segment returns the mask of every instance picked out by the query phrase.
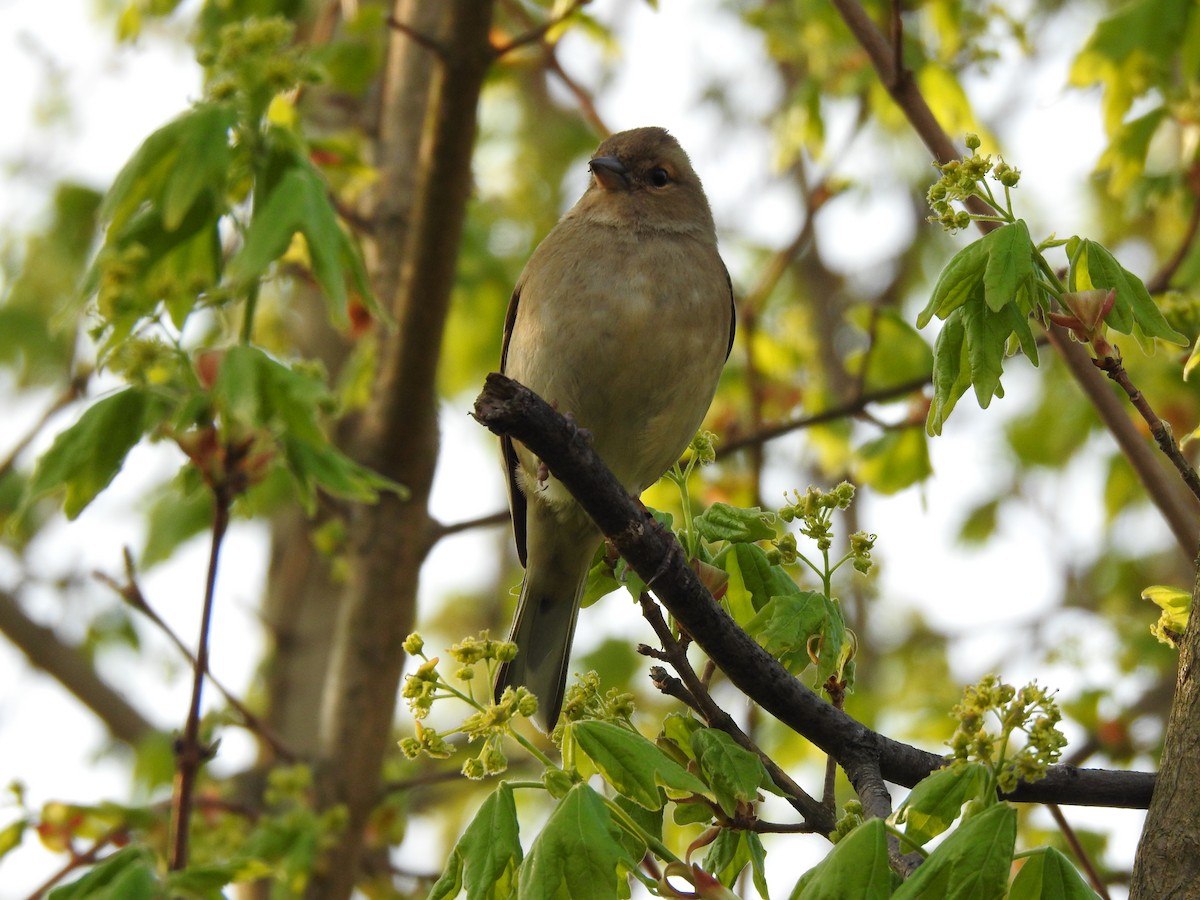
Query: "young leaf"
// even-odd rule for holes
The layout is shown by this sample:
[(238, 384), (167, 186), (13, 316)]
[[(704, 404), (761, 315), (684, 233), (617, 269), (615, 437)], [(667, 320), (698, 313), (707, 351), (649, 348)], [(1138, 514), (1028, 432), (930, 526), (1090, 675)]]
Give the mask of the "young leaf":
[(767, 602), (773, 596), (799, 593), (799, 589), (782, 568), (772, 565), (763, 549), (754, 544), (734, 543), (723, 550), (713, 559), (713, 564), (727, 572), (731, 576), (725, 598), (735, 620), (744, 627)]
[(232, 106), (211, 103), (199, 105), (161, 128), (147, 138), (119, 173), (107, 195), (101, 210), (102, 218), (110, 220), (112, 229), (120, 231), (128, 219), (145, 204), (156, 206), (166, 231), (175, 231), (201, 194), (223, 195), (231, 167), (232, 153), (229, 132), (237, 120)]
[(935, 285), (932, 297), (927, 305), (918, 316), (917, 322), (918, 328), (924, 328), (934, 316), (945, 319), (968, 300), (982, 284), (988, 261), (988, 249), (982, 240), (978, 240), (959, 251), (944, 268)]
[(948, 829), (961, 812), (963, 804), (980, 796), (980, 792), (988, 783), (986, 770), (979, 763), (968, 763), (964, 766), (949, 766), (939, 769), (919, 782), (897, 812), (896, 822), (906, 824), (905, 835), (916, 844), (921, 845)]
[(829, 622), (833, 612), (827, 599), (821, 593), (806, 591), (771, 598), (753, 618), (744, 625), (745, 630), (765, 649), (795, 675), (803, 672), (812, 662), (808, 652), (808, 644), (812, 637), (822, 634)]
[(773, 523), (775, 516), (758, 508), (738, 508), (722, 502), (715, 502), (694, 520), (695, 529), (706, 541), (727, 541), (737, 543), (747, 543), (775, 538), (776, 534)]
[(980, 242), (987, 250), (987, 261), (983, 276), (984, 298), (987, 307), (994, 312), (998, 312), (1013, 301), (1020, 287), (1034, 275), (1031, 237), (1023, 220), (1019, 220), (989, 232)]
[(1053, 848), (1045, 847), (1034, 851), (1025, 858), (1010, 888), (1007, 900), (1097, 900), (1098, 896), (1064, 855)]
[(611, 900), (619, 895), (626, 873), (637, 867), (639, 859), (631, 855), (620, 842), (619, 829), (603, 799), (585, 783), (572, 788), (551, 815), (518, 870), (517, 900), (538, 900), (554, 898), (570, 898), (574, 900)]
[(772, 784), (763, 764), (757, 755), (737, 745), (729, 735), (717, 729), (705, 728), (692, 733), (691, 746), (702, 773), (711, 786), (722, 809), (728, 815), (733, 815), (739, 802), (750, 802), (754, 800), (760, 787)]
[(885, 827), (882, 819), (875, 818), (863, 823), (841, 839), (819, 864), (800, 878), (790, 895), (789, 900), (843, 900), (850, 897), (859, 900), (886, 900), (892, 893), (892, 879), (888, 859)]
[(30, 823), (27, 819), (22, 818), (11, 823), (0, 830), (0, 862), (12, 850), (19, 846)]
[(704, 869), (716, 877), (722, 885), (732, 888), (747, 864), (751, 865), (754, 884), (760, 896), (766, 900), (770, 899), (765, 877), (765, 850), (758, 835), (752, 832), (741, 830), (723, 829), (709, 847), (704, 859)]
[(981, 408), (987, 408), (992, 398), (1001, 394), (1000, 380), (1008, 337), (1011, 332), (1011, 325), (1007, 311), (995, 312), (985, 304), (972, 299), (960, 309), (965, 335), (966, 353), (971, 382), (975, 389), (976, 397)]
[(82, 414), (77, 422), (58, 435), (51, 447), (39, 461), (28, 486), (23, 509), (35, 500), (59, 489), (65, 489), (64, 509), (68, 518), (73, 519), (108, 485), (120, 470), (129, 451), (164, 418), (167, 406), (147, 390), (130, 387), (98, 401)]
[(115, 853), (99, 863), (80, 879), (51, 891), (48, 900), (156, 900), (164, 895), (157, 884), (153, 855), (144, 847), (130, 846)]
[(570, 727), (578, 747), (589, 757), (606, 780), (620, 793), (647, 809), (660, 809), (664, 802), (659, 786), (685, 793), (709, 794), (708, 786), (671, 759), (652, 742), (641, 735), (607, 722), (591, 720), (578, 722)]
[(470, 900), (503, 900), (511, 896), (515, 873), (523, 860), (513, 790), (508, 784), (502, 783), (484, 802), (453, 849), (445, 870), (428, 894), (429, 900), (443, 900), (457, 896), (464, 887)]
[(1016, 811), (1008, 804), (998, 803), (966, 821), (935, 850), (906, 882), (893, 893), (892, 900), (999, 900), (1005, 896), (1016, 837)]
[(1118, 332), (1131, 333), (1130, 318), (1149, 337), (1155, 337), (1183, 346), (1188, 344), (1187, 338), (1171, 327), (1153, 300), (1141, 279), (1124, 268), (1106, 248), (1090, 239), (1082, 242), (1078, 263), (1072, 260), (1072, 267), (1085, 266), (1093, 288), (1116, 289), (1116, 298), (1113, 310), (1106, 321)]
[(961, 311), (957, 310), (949, 315), (935, 342), (933, 379), (934, 393), (927, 420), (926, 431), (931, 437), (940, 434), (945, 423), (957, 402), (971, 385), (971, 375), (967, 357), (966, 334)]
[(347, 279), (366, 303), (373, 303), (364, 265), (356, 247), (339, 223), (326, 186), (319, 173), (306, 162), (299, 160), (286, 170), (253, 216), (246, 233), (245, 243), (229, 265), (228, 275), (236, 281), (249, 281), (261, 277), (270, 265), (285, 253), (297, 232), (304, 236), (314, 276), (323, 289), (330, 314), (339, 325), (347, 324)]

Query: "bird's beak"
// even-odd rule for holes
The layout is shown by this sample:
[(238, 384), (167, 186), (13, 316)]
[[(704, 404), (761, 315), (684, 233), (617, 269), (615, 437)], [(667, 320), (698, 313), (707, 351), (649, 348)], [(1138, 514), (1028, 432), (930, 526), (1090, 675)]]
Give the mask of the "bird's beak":
[(604, 189), (609, 191), (618, 190), (625, 190), (629, 188), (628, 172), (624, 165), (615, 156), (602, 156), (591, 159), (589, 163), (590, 170)]

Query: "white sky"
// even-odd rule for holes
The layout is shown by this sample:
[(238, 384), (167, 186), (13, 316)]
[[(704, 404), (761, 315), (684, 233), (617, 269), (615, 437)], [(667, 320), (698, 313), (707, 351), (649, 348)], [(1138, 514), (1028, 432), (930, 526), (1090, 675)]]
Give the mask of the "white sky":
[[(147, 39), (137, 48), (115, 49), (103, 39), (89, 0), (0, 0), (0, 71), (8, 88), (0, 93), (0, 221), (16, 233), (37, 220), (52, 182), (68, 175), (102, 188), (146, 135), (185, 108), (199, 93), (198, 75), (184, 48)], [(922, 488), (863, 503), (863, 526), (878, 533), (883, 582), (874, 615), (883, 622), (916, 605), (940, 627), (963, 632), (1024, 622), (1038, 616), (1058, 593), (1063, 560), (1086, 553), (1093, 534), (1060, 521), (1053, 530), (1029, 513), (1009, 512), (1001, 523), (1002, 540), (977, 553), (958, 548), (952, 539), (967, 504), (989, 493), (1002, 453), (999, 426), (1032, 392), (1033, 382), (1016, 371), (1005, 378), (1008, 397), (983, 414), (965, 397), (944, 435), (931, 445), (937, 478)], [(764, 113), (775, 103), (770, 81), (745, 75), (758, 41), (728, 14), (700, 14), (696, 2), (661, 0), (657, 15), (645, 4), (598, 0), (588, 10), (602, 20), (612, 8), (624, 8), (628, 32), (618, 84), (600, 100), (600, 112), (614, 128), (664, 124), (680, 138), (705, 181), (721, 233), (784, 245), (799, 223), (788, 191), (769, 170), (770, 149), (760, 135), (729, 135), (701, 102), (699, 73), (723, 72), (740, 85), (742, 107)], [(24, 780), (34, 806), (48, 799), (96, 800), (128, 794), (123, 765), (99, 754), (104, 737), (94, 720), (6, 644), (0, 643), (0, 683), (21, 687), (0, 693), (0, 776)], [(1086, 227), (1086, 212), (1076, 187), (1094, 160), (1077, 158), (1079, 147), (1100, 147), (1094, 97), (1064, 92), (1065, 63), (1040, 72), (1007, 123), (1005, 138), (1024, 173), (1023, 200), (1061, 234)], [(49, 572), (96, 567), (117, 575), (122, 545), (140, 546), (142, 526), (129, 500), (178, 465), (168, 451), (139, 450), (132, 468), (75, 523), (56, 528), (53, 542), (43, 540), (38, 552)], [(230, 634), (257, 636), (253, 610), (265, 569), (266, 544), (259, 529), (241, 525), (226, 543), (217, 604), (214, 670), (236, 690), (247, 685), (257, 650), (229, 641)], [(434, 514), (448, 522), (501, 508), (504, 494), (490, 445), (463, 413), (468, 397), (443, 416), (444, 448), (463, 448), (450, 478), (442, 466), (433, 496)], [(830, 205), (821, 218), (821, 242), (832, 264), (855, 272), (888, 255), (894, 245), (887, 224), (895, 220), (885, 196), (849, 196)], [(192, 542), (182, 560), (147, 577), (146, 592), (185, 639), (194, 636), (205, 557), (203, 542)], [(158, 723), (171, 728), (183, 716), (187, 679), (145, 672), (138, 659), (108, 659), (109, 672)], [(426, 605), (458, 585), (483, 583), (489, 574), (462, 566), (463, 558), (490, 559), (496, 544), (491, 534), (444, 540), (426, 565), (422, 596)], [(26, 894), (59, 864), (30, 842), (0, 865), (0, 900)], [(1087, 479), (1077, 474), (1063, 484), (1044, 483), (1041, 501), (1075, 523), (1103, 521)], [(1003, 646), (968, 638), (952, 654), (964, 681), (1002, 663)], [(0, 455), (39, 413), (39, 406), (7, 402)], [(1002, 673), (1009, 681), (1079, 679), (1080, 673), (1039, 671), (1031, 659), (1009, 658)], [(983, 110), (1006, 99), (1006, 80), (1025, 76), (1018, 65), (1009, 65), (975, 93)], [(771, 453), (780, 464), (769, 476), (768, 500), (795, 486), (781, 466), (798, 445), (781, 442)], [(58, 73), (66, 112), (42, 125), (33, 124), (38, 110), (55, 104), (44, 86), (47, 72)], [(249, 741), (230, 728), (221, 749), (221, 765), (234, 769), (249, 753)], [(570, 39), (562, 49), (563, 64), (574, 73), (587, 73), (593, 49)], [(47, 593), (35, 612), (72, 635), (69, 614)], [(1141, 814), (1078, 814), (1097, 823), (1126, 819), (1136, 829)], [(841, 163), (853, 168), (877, 164), (856, 146)], [(1084, 681), (1105, 681), (1102, 645)], [(0, 556), (0, 585), (13, 587), (10, 561)], [(753, 280), (726, 247), (735, 276), (744, 285)], [(1113, 853), (1117, 865), (1132, 860), (1131, 838)], [(1080, 35), (1060, 34), (1062, 47), (1076, 46)], [(987, 572), (988, 592), (981, 593), (979, 572)], [(947, 254), (967, 238), (947, 239)], [(1153, 521), (1146, 530), (1161, 536), (1166, 532)], [(12, 818), (0, 806), (0, 828)]]

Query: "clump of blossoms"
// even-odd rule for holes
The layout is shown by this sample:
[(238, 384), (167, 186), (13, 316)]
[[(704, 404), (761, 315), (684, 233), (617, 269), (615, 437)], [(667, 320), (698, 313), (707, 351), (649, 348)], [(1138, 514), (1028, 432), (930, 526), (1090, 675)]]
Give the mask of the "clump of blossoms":
[(772, 560), (788, 564), (803, 562), (823, 579), (828, 590), (829, 578), (843, 563), (850, 561), (856, 570), (866, 575), (873, 565), (870, 554), (877, 536), (861, 531), (849, 535), (849, 550), (841, 560), (831, 564), (829, 554), (833, 541), (832, 519), (835, 510), (844, 511), (851, 505), (855, 492), (854, 485), (843, 482), (827, 492), (811, 486), (803, 494), (794, 490), (789, 501), (777, 512), (785, 523), (797, 522), (799, 533), (815, 542), (822, 555), (823, 564), (819, 566), (799, 552), (795, 536), (789, 532), (775, 541)]
[[(1004, 683), (995, 675), (987, 675), (976, 684), (965, 689), (962, 701), (954, 707), (952, 714), (959, 724), (949, 743), (955, 763), (977, 762), (987, 768), (996, 787), (1004, 793), (1012, 792), (1020, 782), (1033, 782), (1045, 777), (1048, 767), (1058, 760), (1067, 742), (1058, 726), (1062, 716), (1051, 692), (1033, 682), (1019, 689)], [(1024, 746), (1015, 746), (1018, 732), (1024, 733)]]
[[(967, 134), (966, 145), (971, 155), (944, 163), (935, 164), (942, 176), (929, 188), (927, 200), (934, 214), (927, 220), (940, 224), (950, 232), (967, 228), (973, 220), (979, 219), (1002, 222), (1013, 221), (1010, 190), (1018, 185), (1021, 175), (1020, 171), (999, 159), (995, 160), (989, 155), (982, 156), (976, 152), (982, 143), (976, 134)], [(975, 215), (955, 207), (955, 203), (963, 204), (973, 197), (982, 200), (994, 209), (1007, 211), (1007, 218)], [(996, 195), (988, 179), (1003, 188), (1003, 203)]]
[[(405, 653), (424, 661), (406, 678), (401, 692), (415, 720), (414, 735), (400, 741), (400, 749), (411, 759), (423, 754), (436, 758), (447, 758), (455, 752), (455, 747), (446, 738), (461, 732), (470, 744), (481, 744), (480, 752), (463, 762), (462, 771), (468, 778), (478, 779), (502, 772), (507, 768), (507, 758), (503, 749), (503, 737), (512, 736), (524, 743), (524, 739), (514, 732), (512, 726), (515, 721), (532, 716), (537, 708), (537, 699), (525, 688), (507, 689), (497, 702), (489, 695), (496, 667), (515, 658), (517, 648), (513, 642), (492, 640), (486, 630), (477, 636), (465, 639), (449, 649), (449, 654), (458, 665), (455, 678), (466, 685), (465, 692), (443, 678), (438, 669), (440, 658), (425, 656), (423, 639), (416, 633), (409, 635), (404, 644)], [(463, 701), (475, 710), (459, 727), (444, 732), (424, 724), (434, 702), (451, 697)], [(475, 698), (474, 688), (481, 663), (486, 671), (484, 698)]]

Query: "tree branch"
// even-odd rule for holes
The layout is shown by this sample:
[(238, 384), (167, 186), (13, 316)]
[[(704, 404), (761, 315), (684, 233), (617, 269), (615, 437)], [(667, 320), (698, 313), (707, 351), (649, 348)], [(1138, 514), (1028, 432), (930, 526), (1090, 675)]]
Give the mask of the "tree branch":
[[(630, 565), (652, 587), (662, 603), (738, 688), (787, 726), (839, 760), (860, 796), (876, 810), (885, 807), (883, 780), (909, 787), (946, 763), (945, 758), (878, 734), (818, 697), (753, 640), (717, 604), (692, 570), (673, 535), (660, 528), (646, 510), (619, 485), (579, 430), (528, 389), (506, 377), (493, 372), (475, 403), (475, 417), (494, 433), (509, 435), (529, 448), (568, 489)], [(1043, 802), (1110, 807), (1146, 808), (1155, 778), (1149, 773), (1089, 770), (1059, 765), (1050, 768), (1044, 780), (1019, 786), (1007, 799), (1024, 802)]]
[(31, 664), (54, 678), (83, 703), (85, 707), (100, 719), (113, 737), (134, 747), (159, 730), (98, 674), (95, 668), (79, 648), (61, 640), (52, 629), (35, 622), (25, 614), (15, 596), (0, 589), (0, 630), (26, 657)]
[(683, 647), (671, 633), (657, 606), (647, 593), (643, 592), (639, 599), (643, 614), (660, 640), (666, 659), (682, 678), (682, 687), (689, 699), (684, 701), (704, 718), (708, 725), (725, 732), (742, 747), (758, 756), (774, 782), (786, 795), (790, 803), (804, 818), (809, 829), (826, 835), (833, 831), (836, 822), (832, 806), (826, 806), (806, 792), (739, 727), (729, 714), (716, 703), (693, 669)]
[[(1178, 488), (1164, 486), (1162, 468), (1154, 454), (1132, 450), (1135, 446), (1148, 449), (1120, 404), (1097, 402), (1101, 395), (1111, 396), (1090, 361), (1091, 357), (1079, 346), (1058, 336), (1050, 330), (1051, 343), (1060, 354), (1083, 391), (1096, 405), (1098, 414), (1131, 464), (1151, 499), (1159, 507), (1189, 560), (1194, 556), (1200, 536), (1200, 522), (1194, 504), (1180, 502)], [(856, 0), (833, 0), (833, 4), (854, 36), (869, 56), (884, 86), (936, 160), (942, 164), (959, 157), (959, 152), (934, 115), (910, 74), (900, 66), (887, 39)], [(986, 215), (995, 211), (973, 196), (965, 205), (972, 213)], [(977, 221), (976, 226), (985, 233), (997, 227), (997, 222)]]

